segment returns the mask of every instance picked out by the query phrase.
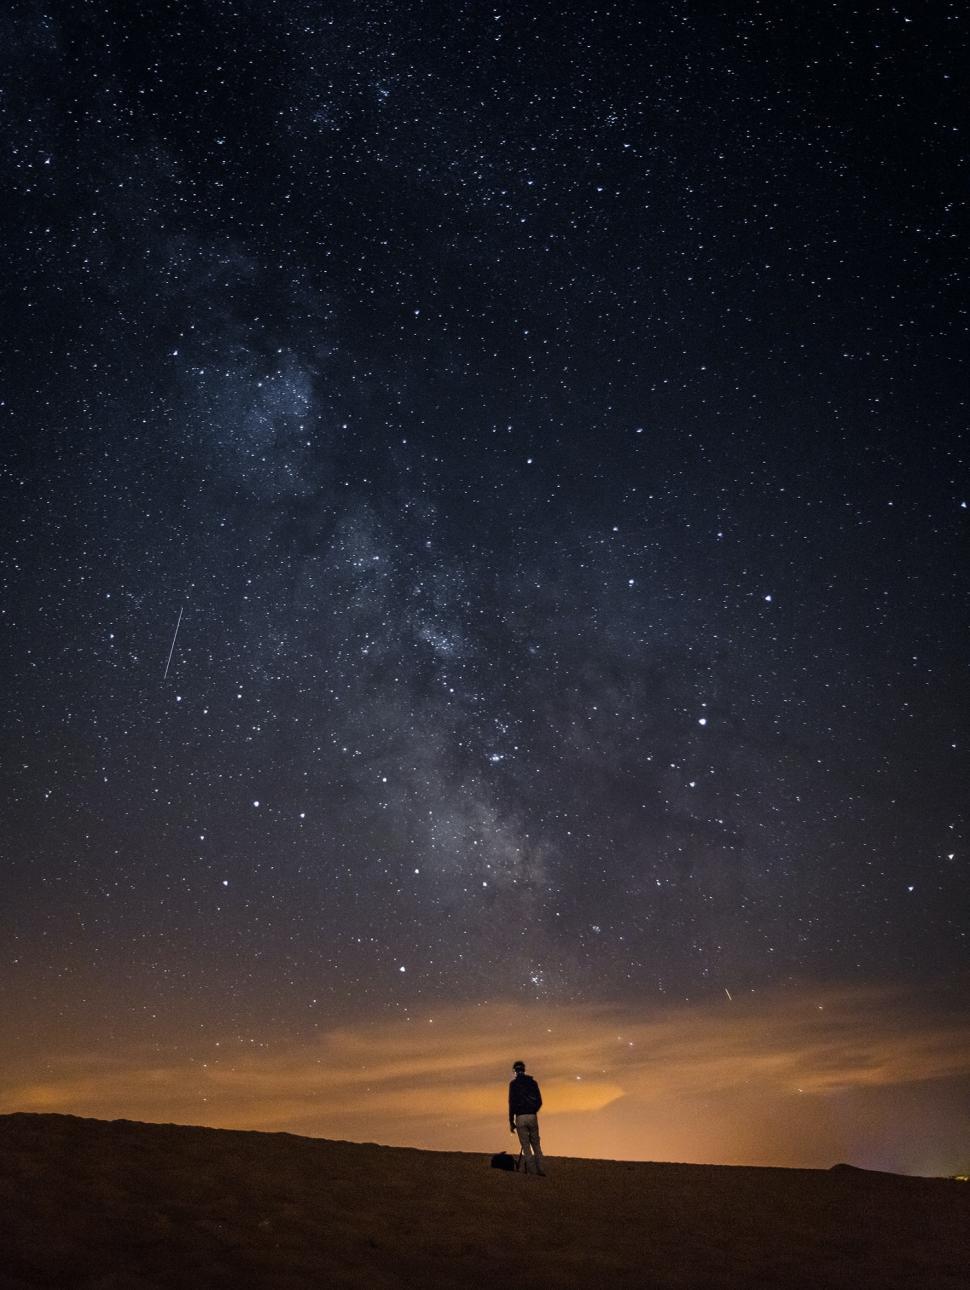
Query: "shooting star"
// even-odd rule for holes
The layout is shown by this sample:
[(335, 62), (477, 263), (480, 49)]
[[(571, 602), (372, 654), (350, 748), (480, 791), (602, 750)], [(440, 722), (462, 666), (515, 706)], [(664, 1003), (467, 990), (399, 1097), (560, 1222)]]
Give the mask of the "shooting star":
[(180, 609), (178, 618), (172, 640), (170, 649), (163, 676), (163, 680), (167, 679), (168, 674), (173, 655), (176, 642), (184, 611), (184, 605)]
[(733, 997), (727, 987), (724, 987), (725, 993), (730, 1001), (733, 1001)]

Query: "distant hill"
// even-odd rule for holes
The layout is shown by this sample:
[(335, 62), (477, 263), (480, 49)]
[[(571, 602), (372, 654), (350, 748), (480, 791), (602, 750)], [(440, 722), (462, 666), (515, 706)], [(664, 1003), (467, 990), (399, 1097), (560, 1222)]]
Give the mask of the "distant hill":
[(668, 1289), (804, 1290), (966, 1290), (970, 1281), (970, 1186), (949, 1180), (919, 1179), (848, 1169), (824, 1171), (552, 1159), (545, 1180), (492, 1170), (486, 1157), (303, 1138), (289, 1135), (17, 1113), (0, 1117), (0, 1290), (150, 1290), (250, 1289), (283, 1290), (510, 1287), (520, 1290)]

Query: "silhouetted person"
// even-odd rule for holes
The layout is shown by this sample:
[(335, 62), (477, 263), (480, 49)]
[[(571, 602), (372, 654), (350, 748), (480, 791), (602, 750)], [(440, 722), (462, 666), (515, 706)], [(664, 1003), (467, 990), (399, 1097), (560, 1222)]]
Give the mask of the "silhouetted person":
[(542, 1105), (541, 1092), (535, 1079), (525, 1073), (525, 1063), (517, 1061), (512, 1065), (515, 1075), (509, 1086), (509, 1115), (510, 1131), (518, 1134), (521, 1146), (524, 1169), (526, 1173), (532, 1172), (545, 1177), (544, 1161), (541, 1149), (538, 1122), (538, 1112)]

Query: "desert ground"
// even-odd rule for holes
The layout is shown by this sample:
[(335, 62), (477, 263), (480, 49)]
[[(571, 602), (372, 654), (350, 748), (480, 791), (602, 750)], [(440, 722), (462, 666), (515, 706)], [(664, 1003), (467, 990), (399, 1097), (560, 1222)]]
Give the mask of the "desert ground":
[(552, 1158), (546, 1179), (490, 1169), (487, 1157), (259, 1133), (34, 1114), (0, 1116), (0, 1290), (58, 1286), (78, 1290), (206, 1290), (210, 1287), (304, 1290), (326, 1288), (469, 1287), (515, 1284), (536, 1288), (638, 1287), (644, 1290), (785, 1287), (845, 1287), (854, 1290), (966, 1290), (970, 1283), (970, 1184), (944, 1179), (910, 1178), (839, 1167), (828, 1171)]

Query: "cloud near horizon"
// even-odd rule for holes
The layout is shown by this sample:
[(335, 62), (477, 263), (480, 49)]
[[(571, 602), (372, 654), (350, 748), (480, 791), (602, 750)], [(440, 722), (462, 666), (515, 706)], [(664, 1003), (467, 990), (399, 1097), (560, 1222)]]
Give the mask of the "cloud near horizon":
[(493, 1150), (506, 1132), (504, 1090), (512, 1059), (522, 1057), (541, 1081), (544, 1097), (543, 1128), (550, 1151), (573, 1155), (811, 1165), (854, 1154), (858, 1162), (919, 1171), (940, 1169), (930, 1148), (939, 1107), (959, 1105), (953, 1085), (970, 1079), (970, 1023), (959, 1013), (931, 1008), (914, 994), (871, 988), (749, 994), (723, 1003), (650, 1010), (613, 1006), (514, 1007), (501, 1005), (435, 1010), (427, 1019), (335, 1027), (313, 1040), (254, 1048), (229, 1041), (188, 1050), (120, 1046), (113, 1055), (69, 1051), (48, 1060), (43, 1078), (23, 1063), (0, 1070), (0, 1111), (61, 1112), (109, 1118), (171, 1120), (224, 1127), (361, 1139), (438, 1149)]

